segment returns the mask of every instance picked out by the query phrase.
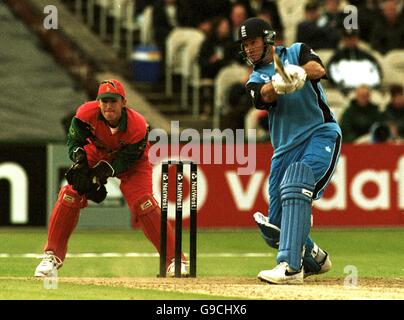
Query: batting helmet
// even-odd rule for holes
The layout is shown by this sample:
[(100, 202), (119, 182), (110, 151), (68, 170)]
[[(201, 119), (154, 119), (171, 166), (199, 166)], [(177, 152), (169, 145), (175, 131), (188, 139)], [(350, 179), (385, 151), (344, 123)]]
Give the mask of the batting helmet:
[[(244, 21), (240, 27), (238, 31), (238, 37), (237, 41), (241, 44), (241, 51), (240, 53), (243, 57), (250, 64), (256, 64), (262, 61), (266, 54), (268, 46), (274, 45), (276, 33), (272, 28), (271, 25), (264, 20), (259, 18), (250, 18)], [(242, 43), (243, 40), (256, 38), (261, 37), (264, 42), (264, 48), (263, 53), (261, 57), (258, 61), (253, 62), (248, 59), (244, 50)]]

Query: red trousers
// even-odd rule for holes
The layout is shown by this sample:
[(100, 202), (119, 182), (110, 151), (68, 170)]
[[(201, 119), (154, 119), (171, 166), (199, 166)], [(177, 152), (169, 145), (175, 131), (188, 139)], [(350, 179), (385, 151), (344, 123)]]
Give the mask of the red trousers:
[[(120, 187), (122, 194), (128, 205), (132, 216), (132, 220), (139, 222), (145, 235), (153, 244), (158, 252), (160, 248), (160, 208), (157, 203), (152, 194), (152, 167), (147, 158), (140, 159), (126, 172), (118, 176), (121, 182)], [(48, 240), (43, 250), (52, 252), (63, 261), (66, 254), (68, 241), (77, 224), (79, 218), (80, 210), (87, 206), (87, 200), (85, 196), (81, 196), (69, 185), (62, 187), (59, 193), (58, 198), (52, 212), (48, 230)], [(175, 243), (172, 227), (168, 224), (167, 237), (167, 257), (166, 264), (168, 265), (174, 257)], [(88, 162), (90, 167), (94, 166), (102, 158), (93, 153), (87, 151)]]

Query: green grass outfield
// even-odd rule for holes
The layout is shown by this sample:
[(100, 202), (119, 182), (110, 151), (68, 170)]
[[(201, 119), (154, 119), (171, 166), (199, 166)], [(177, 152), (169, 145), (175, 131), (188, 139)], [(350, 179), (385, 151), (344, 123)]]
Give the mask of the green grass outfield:
[[(89, 285), (77, 283), (59, 283), (58, 290), (45, 290), (41, 281), (32, 278), (35, 267), (39, 262), (39, 258), (23, 256), (30, 253), (40, 254), (47, 236), (45, 228), (30, 229), (22, 228), (0, 228), (0, 299), (186, 299), (224, 299), (225, 297), (200, 294), (170, 292), (154, 290), (113, 287), (106, 285)], [(321, 277), (340, 278), (345, 277), (344, 268), (349, 265), (357, 268), (359, 277), (378, 278), (404, 279), (404, 265), (403, 250), (404, 228), (389, 229), (312, 229), (312, 236), (318, 244), (329, 252), (333, 263), (333, 269)], [(70, 239), (69, 254), (90, 253), (142, 253), (147, 255), (139, 257), (75, 257), (67, 258), (63, 267), (59, 272), (59, 277), (148, 278), (156, 278), (159, 262), (154, 249), (140, 231), (93, 231), (77, 230)], [(268, 247), (261, 238), (257, 229), (238, 230), (200, 230), (198, 234), (198, 253), (197, 266), (198, 278), (209, 277), (230, 277), (255, 278), (259, 270), (272, 268), (275, 264), (276, 251)], [(184, 249), (188, 253), (188, 243), (187, 232), (184, 232)]]

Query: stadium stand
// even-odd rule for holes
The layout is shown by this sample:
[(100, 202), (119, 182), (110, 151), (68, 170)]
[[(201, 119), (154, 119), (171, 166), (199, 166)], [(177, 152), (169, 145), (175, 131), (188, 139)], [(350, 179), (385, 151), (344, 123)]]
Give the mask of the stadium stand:
[[(48, 59), (52, 59), (48, 53), (52, 53), (60, 65), (56, 64), (47, 67), (53, 70), (57, 69), (68, 78), (67, 72), (73, 76), (72, 83), (77, 87), (85, 89), (84, 95), (75, 102), (71, 98), (64, 104), (71, 108), (62, 112), (58, 111), (58, 119), (55, 123), (55, 130), (60, 132), (57, 141), (64, 140), (63, 132), (59, 119), (63, 117), (86, 100), (94, 98), (99, 81), (103, 79), (100, 75), (106, 74), (114, 78), (121, 78), (127, 82), (128, 96), (140, 98), (130, 102), (138, 111), (148, 115), (148, 120), (153, 128), (162, 128), (166, 131), (170, 129), (169, 120), (163, 115), (155, 111), (148, 101), (144, 100), (139, 92), (133, 87), (132, 76), (132, 69), (129, 61), (120, 57), (120, 52), (112, 48), (112, 43), (103, 42), (100, 38), (84, 25), (80, 17), (85, 17), (87, 12), (83, 12), (78, 16), (74, 15), (59, 1), (52, 1), (58, 9), (59, 24), (58, 31), (45, 30), (42, 25), (43, 19), (43, 9), (48, 2), (40, 0), (28, 0), (18, 3), (7, 0), (7, 4), (17, 13), (12, 19), (21, 18), (41, 39), (41, 44), (45, 45), (49, 52), (42, 52)], [(43, 86), (42, 92), (51, 92), (53, 83), (58, 83), (52, 79)], [(49, 141), (55, 140), (49, 135), (38, 136), (32, 134), (31, 139), (45, 139)], [(47, 76), (43, 74), (37, 76), (37, 82), (46, 81)], [(30, 67), (36, 66), (35, 61), (28, 59)], [(25, 72), (18, 72), (15, 77), (21, 77)], [(51, 108), (52, 104), (47, 101), (44, 103)], [(42, 114), (47, 114), (46, 109), (41, 109)], [(32, 49), (25, 50), (29, 56)], [(58, 99), (58, 103), (63, 103), (62, 99)], [(97, 22), (96, 9), (94, 18)], [(67, 83), (61, 87), (68, 87)], [(72, 60), (71, 56), (78, 58)], [(87, 8), (84, 4), (81, 8)], [(34, 126), (45, 128), (46, 126)], [(36, 38), (31, 36), (28, 38)]]
[(0, 75), (4, 91), (0, 98), (0, 116), (3, 121), (2, 129), (0, 135), (0, 141), (4, 142), (21, 141), (64, 141), (64, 132), (60, 123), (61, 119), (67, 112), (71, 111), (87, 99), (85, 92), (77, 87), (76, 83), (50, 55), (44, 51), (41, 42), (19, 21), (13, 15), (5, 3), (0, 2), (0, 26), (3, 44), (0, 53)]
[[(59, 9), (59, 21), (63, 26), (57, 32), (74, 45), (80, 53), (79, 57), (87, 63), (86, 68), (81, 64), (69, 67), (70, 74), (76, 68), (75, 77), (84, 78), (82, 74), (93, 77), (85, 82), (94, 82), (99, 73), (115, 74), (122, 77), (136, 94), (142, 95), (142, 106), (136, 106), (149, 111), (155, 126), (166, 127), (170, 119), (181, 120), (182, 127), (194, 127), (198, 129), (220, 126), (220, 113), (227, 109), (226, 102), (214, 97), (214, 115), (206, 121), (195, 121), (199, 114), (199, 104), (201, 103), (200, 88), (205, 85), (214, 87), (213, 92), (219, 92), (223, 96), (221, 80), (217, 79), (207, 82), (200, 78), (200, 68), (193, 62), (198, 53), (198, 45), (201, 37), (192, 35), (201, 34), (195, 27), (178, 27), (166, 40), (167, 45), (162, 68), (163, 75), (160, 82), (151, 84), (135, 82), (131, 64), (135, 47), (140, 44), (153, 44), (152, 10), (150, 5), (145, 7), (141, 15), (135, 16), (137, 0), (56, 0), (52, 1), (38, 0), (23, 0), (22, 3), (28, 3), (35, 7), (39, 15), (46, 4), (55, 4)], [(382, 66), (385, 75), (381, 89), (373, 95), (377, 101), (386, 102), (387, 87), (393, 83), (403, 83), (403, 52), (394, 50), (384, 56), (372, 50), (368, 43), (361, 41), (361, 46), (371, 51)], [(284, 24), (283, 44), (287, 46), (295, 41), (296, 26), (303, 17), (305, 1), (294, 1), (278, 0), (277, 2), (282, 20), (289, 22)], [(347, 97), (339, 93), (325, 81), (327, 96), (338, 118), (347, 104)], [(325, 64), (331, 55), (330, 50), (317, 50)], [(179, 30), (187, 31), (183, 34), (174, 36)], [(196, 43), (187, 47), (190, 38)], [(349, 1), (341, 1), (341, 7), (349, 3)], [(55, 54), (57, 60), (64, 64), (63, 60)], [(192, 99), (188, 98), (192, 88)], [(4, 1), (10, 5), (12, 1)], [(87, 84), (86, 92), (89, 92)]]
[(222, 114), (225, 113), (228, 105), (228, 101), (226, 100), (228, 91), (231, 85), (242, 81), (245, 77), (248, 67), (236, 64), (232, 64), (221, 69), (218, 74), (214, 81), (215, 92), (214, 101), (213, 121), (212, 126), (214, 128), (220, 128), (220, 119)]

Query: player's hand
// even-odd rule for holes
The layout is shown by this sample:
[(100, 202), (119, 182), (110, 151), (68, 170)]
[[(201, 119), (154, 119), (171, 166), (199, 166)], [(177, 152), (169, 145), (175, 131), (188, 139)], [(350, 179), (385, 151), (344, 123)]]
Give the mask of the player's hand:
[(272, 78), (272, 84), (276, 93), (281, 95), (293, 92), (300, 89), (304, 86), (307, 75), (305, 71), (302, 67), (295, 65), (286, 65), (285, 68), (285, 72), (289, 77), (290, 81), (284, 78), (277, 72)]
[(297, 65), (294, 65), (290, 64), (285, 66), (285, 72), (290, 76), (292, 80), (295, 84), (296, 90), (297, 90), (301, 89), (304, 85), (307, 77), (307, 73), (306, 72), (303, 68)]
[(103, 160), (100, 160), (90, 171), (90, 182), (94, 184), (103, 185), (107, 183), (108, 178), (113, 176), (114, 174), (114, 170), (111, 165), (107, 161)]
[(78, 148), (73, 155), (74, 163), (65, 175), (67, 181), (73, 188), (75, 190), (81, 195), (82, 195), (90, 191), (91, 184), (89, 177), (89, 169), (87, 161), (86, 153), (82, 148)]
[(275, 91), (278, 95), (283, 95), (285, 94), (294, 92), (296, 89), (296, 81), (285, 81), (279, 73), (276, 73), (272, 78), (272, 85)]
[(96, 203), (100, 203), (106, 198), (107, 194), (106, 188), (105, 185), (92, 184), (90, 192), (87, 193), (86, 196), (88, 200), (91, 200)]

